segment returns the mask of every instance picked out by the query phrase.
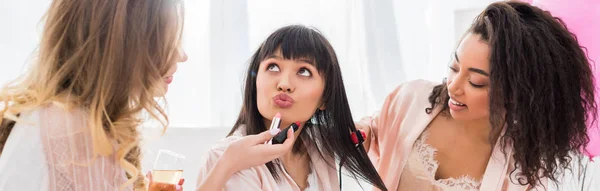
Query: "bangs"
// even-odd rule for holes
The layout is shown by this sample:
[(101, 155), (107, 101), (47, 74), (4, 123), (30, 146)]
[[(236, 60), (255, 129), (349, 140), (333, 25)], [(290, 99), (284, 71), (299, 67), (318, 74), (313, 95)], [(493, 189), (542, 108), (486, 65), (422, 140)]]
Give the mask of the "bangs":
[(317, 31), (303, 26), (295, 25), (279, 29), (266, 39), (262, 46), (259, 55), (260, 61), (264, 60), (280, 51), (284, 59), (293, 60), (300, 60), (307, 61), (314, 66), (322, 73), (326, 70), (332, 61), (332, 57), (328, 48), (330, 46), (326, 39)]

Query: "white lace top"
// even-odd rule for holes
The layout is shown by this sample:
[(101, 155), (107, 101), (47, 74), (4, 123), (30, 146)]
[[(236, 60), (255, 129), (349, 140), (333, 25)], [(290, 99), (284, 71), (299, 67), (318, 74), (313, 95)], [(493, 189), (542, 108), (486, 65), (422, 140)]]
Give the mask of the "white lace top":
[[(20, 119), (12, 129), (0, 158), (0, 190), (37, 190), (41, 191), (54, 190), (86, 191), (90, 190), (99, 191), (111, 191), (118, 190), (126, 181), (125, 171), (120, 167), (114, 157), (98, 157), (92, 163), (92, 145), (91, 136), (87, 127), (85, 111), (75, 109), (67, 111), (55, 105), (51, 105), (28, 112), (22, 113)], [(124, 189), (131, 190), (131, 186)]]
[(435, 180), (435, 173), (439, 165), (439, 164), (434, 157), (437, 151), (438, 150), (425, 143), (429, 132), (426, 130), (421, 135), (414, 144), (403, 172), (401, 175), (400, 182), (398, 189), (403, 191), (408, 190), (442, 190), (447, 191), (454, 190), (475, 191), (479, 189), (481, 182), (476, 180), (469, 176), (462, 176), (458, 178), (452, 178)]

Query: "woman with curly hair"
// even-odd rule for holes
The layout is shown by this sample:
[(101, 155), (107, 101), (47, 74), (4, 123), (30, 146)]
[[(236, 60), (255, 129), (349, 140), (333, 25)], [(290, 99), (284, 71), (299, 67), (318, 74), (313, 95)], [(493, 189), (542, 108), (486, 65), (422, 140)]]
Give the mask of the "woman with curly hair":
[(564, 172), (575, 169), (582, 164), (583, 155), (581, 151), (588, 143), (587, 126), (596, 123), (597, 106), (594, 100), (594, 90), (593, 77), (588, 60), (574, 35), (569, 32), (561, 20), (538, 8), (525, 3), (513, 2), (498, 2), (488, 6), (474, 21), (452, 56), (448, 76), (442, 84), (425, 81), (414, 81), (401, 85), (388, 96), (380, 113), (363, 119), (358, 124), (367, 134), (365, 147), (389, 190), (504, 190), (547, 189), (552, 182), (559, 182)]

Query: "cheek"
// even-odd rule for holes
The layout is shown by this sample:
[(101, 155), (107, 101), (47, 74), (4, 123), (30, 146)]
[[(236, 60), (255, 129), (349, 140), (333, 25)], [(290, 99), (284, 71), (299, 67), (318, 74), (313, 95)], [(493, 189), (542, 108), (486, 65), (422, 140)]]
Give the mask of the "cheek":
[(168, 76), (172, 76), (178, 69), (178, 63), (176, 63), (172, 65), (168, 71), (166, 75), (168, 78)]
[(266, 77), (263, 75), (257, 75), (256, 82), (257, 106), (258, 104), (259, 108), (268, 103), (268, 96), (269, 98), (268, 88), (270, 84), (269, 83), (270, 80)]
[(488, 92), (486, 91), (481, 91), (474, 94), (474, 97), (470, 98), (474, 101), (474, 104), (472, 104), (476, 106), (476, 111), (479, 113), (488, 115), (489, 113), (489, 99)]
[(323, 91), (323, 89), (316, 90), (316, 88), (315, 87), (315, 91), (312, 91), (307, 94), (307, 97), (310, 102), (310, 104), (306, 104), (314, 109), (320, 107)]
[(321, 102), (324, 89), (323, 85), (319, 83), (309, 83), (311, 84), (306, 84), (306, 86), (304, 89), (308, 90), (303, 94), (303, 103), (301, 106), (307, 110), (313, 112), (321, 106)]

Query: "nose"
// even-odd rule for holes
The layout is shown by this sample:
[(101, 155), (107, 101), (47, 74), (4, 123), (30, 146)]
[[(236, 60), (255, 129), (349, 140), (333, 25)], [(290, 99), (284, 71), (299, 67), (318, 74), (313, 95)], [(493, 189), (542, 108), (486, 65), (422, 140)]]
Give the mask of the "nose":
[(279, 83), (278, 82), (277, 87), (278, 91), (292, 93), (295, 91), (295, 88), (292, 82), (291, 81), (290, 76), (292, 75), (282, 73)]
[(184, 52), (186, 51), (180, 50), (180, 55), (179, 62), (186, 62), (188, 59), (188, 57), (186, 53)]
[(446, 83), (448, 91), (451, 95), (458, 96), (463, 94), (464, 93), (463, 88), (463, 80), (461, 80), (458, 76), (454, 76), (446, 79)]

